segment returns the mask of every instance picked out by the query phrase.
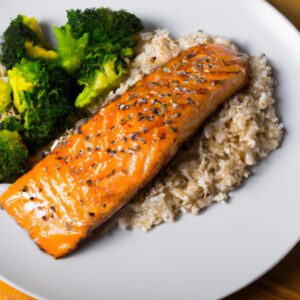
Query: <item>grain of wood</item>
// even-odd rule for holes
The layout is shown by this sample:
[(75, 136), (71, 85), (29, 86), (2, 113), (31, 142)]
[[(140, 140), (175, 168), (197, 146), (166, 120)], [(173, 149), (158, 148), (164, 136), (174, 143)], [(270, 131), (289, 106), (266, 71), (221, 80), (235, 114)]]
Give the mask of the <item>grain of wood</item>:
[(270, 3), (280, 11), (284, 15), (300, 30), (300, 0), (269, 0)]

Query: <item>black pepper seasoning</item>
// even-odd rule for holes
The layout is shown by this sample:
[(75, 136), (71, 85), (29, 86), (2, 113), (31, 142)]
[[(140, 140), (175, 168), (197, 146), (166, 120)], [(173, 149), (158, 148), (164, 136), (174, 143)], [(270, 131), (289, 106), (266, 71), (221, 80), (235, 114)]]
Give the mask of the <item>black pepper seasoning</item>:
[(107, 148), (106, 151), (110, 156), (112, 156), (116, 155), (116, 151), (109, 148)]
[(191, 98), (187, 98), (187, 101), (189, 105), (195, 104), (195, 103)]
[(147, 104), (148, 103), (147, 99), (143, 98), (140, 98), (137, 103), (140, 104)]
[(151, 109), (152, 111), (155, 115), (159, 115), (160, 114), (160, 110), (158, 108), (154, 107)]
[(145, 133), (149, 132), (147, 131), (149, 130), (145, 127), (142, 127), (142, 131)]
[(181, 112), (178, 112), (174, 114), (173, 117), (176, 118), (180, 117), (181, 116)]
[(130, 105), (120, 104), (119, 106), (119, 110), (128, 110), (130, 107)]
[(133, 132), (130, 136), (132, 140), (138, 140), (138, 135), (140, 135), (140, 133), (138, 132)]
[(198, 54), (196, 53), (191, 53), (187, 55), (186, 59), (190, 59), (196, 56)]
[(129, 100), (131, 100), (137, 97), (137, 94), (135, 93), (131, 93), (128, 97)]
[(87, 186), (92, 186), (93, 184), (93, 180), (90, 179), (85, 182), (89, 185)]
[(201, 78), (197, 79), (197, 83), (204, 83), (205, 82), (205, 78), (203, 77), (199, 77)]

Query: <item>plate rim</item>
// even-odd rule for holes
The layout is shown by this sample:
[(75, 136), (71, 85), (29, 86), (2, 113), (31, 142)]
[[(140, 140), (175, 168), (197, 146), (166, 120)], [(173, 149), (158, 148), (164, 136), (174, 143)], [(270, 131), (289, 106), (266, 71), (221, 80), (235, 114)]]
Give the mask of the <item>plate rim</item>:
[[(269, 11), (274, 17), (275, 15), (278, 21), (279, 21), (284, 25), (286, 30), (289, 30), (289, 34), (295, 39), (296, 43), (300, 45), (300, 32), (292, 22), (282, 13), (274, 6), (266, 0), (256, 0), (252, 1), (252, 5), (255, 5), (255, 2), (265, 6), (264, 9)], [(247, 286), (251, 284), (274, 268), (277, 264), (285, 258), (300, 241), (300, 229), (299, 231), (298, 238), (294, 242), (284, 253), (267, 268), (239, 287), (239, 288), (225, 294), (221, 298), (225, 298), (241, 290)], [(23, 293), (28, 296), (43, 300), (49, 300), (49, 299), (30, 291), (21, 285), (16, 283), (13, 281), (7, 278), (0, 273), (0, 280), (7, 284), (13, 288)]]

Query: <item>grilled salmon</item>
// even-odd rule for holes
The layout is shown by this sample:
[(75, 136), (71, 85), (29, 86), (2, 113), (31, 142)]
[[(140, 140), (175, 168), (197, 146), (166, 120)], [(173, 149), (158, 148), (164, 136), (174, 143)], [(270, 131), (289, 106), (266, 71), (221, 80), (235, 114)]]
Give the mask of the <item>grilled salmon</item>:
[(247, 83), (247, 56), (233, 51), (226, 47), (218, 44), (208, 44), (193, 47), (185, 51), (162, 67), (138, 82), (129, 90), (120, 97), (116, 98), (105, 106), (82, 127), (80, 131), (70, 136), (29, 172), (16, 181), (0, 198), (0, 204), (18, 223), (29, 232), (31, 237), (40, 247), (56, 258), (61, 257), (75, 249), (81, 240), (88, 236), (92, 230), (107, 220), (131, 199), (145, 184), (151, 180), (174, 155), (182, 143), (197, 130), (203, 121), (226, 99)]

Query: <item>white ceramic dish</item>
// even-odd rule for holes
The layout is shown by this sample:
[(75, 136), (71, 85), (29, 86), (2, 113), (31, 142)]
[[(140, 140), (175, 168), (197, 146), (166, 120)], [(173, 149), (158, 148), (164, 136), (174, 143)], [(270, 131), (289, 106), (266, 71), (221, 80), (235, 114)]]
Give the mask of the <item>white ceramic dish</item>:
[(278, 81), (277, 95), (280, 112), (287, 129), (283, 146), (255, 169), (256, 175), (250, 178), (242, 188), (233, 193), (233, 198), (229, 205), (215, 205), (199, 216), (186, 216), (173, 225), (163, 225), (148, 233), (116, 231), (102, 238), (96, 236), (70, 257), (56, 261), (39, 250), (23, 231), (4, 211), (0, 211), (0, 278), (21, 290), (40, 299), (70, 300), (97, 299), (173, 299), (217, 299), (233, 292), (249, 283), (272, 267), (298, 242), (300, 235), (300, 188), (299, 179), (300, 157), (299, 153), (300, 139), (300, 88), (299, 81), (300, 59), (300, 36), (290, 23), (268, 4), (259, 0), (250, 1), (226, 0), (205, 1), (179, 0), (144, 1), (130, 0), (95, 1), (65, 0), (39, 1), (1, 0), (0, 19), (0, 33), (8, 25), (9, 19), (19, 13), (35, 16), (45, 24), (64, 24), (66, 8), (81, 8), (97, 6), (109, 6), (113, 8), (124, 8), (135, 13), (144, 20), (149, 30), (159, 26), (165, 28), (177, 35), (184, 32), (202, 29), (211, 34), (222, 35), (233, 39), (250, 54), (264, 51), (272, 61)]

